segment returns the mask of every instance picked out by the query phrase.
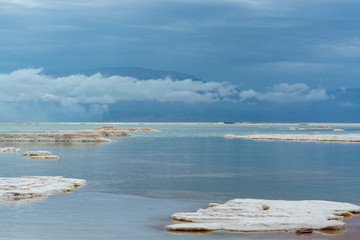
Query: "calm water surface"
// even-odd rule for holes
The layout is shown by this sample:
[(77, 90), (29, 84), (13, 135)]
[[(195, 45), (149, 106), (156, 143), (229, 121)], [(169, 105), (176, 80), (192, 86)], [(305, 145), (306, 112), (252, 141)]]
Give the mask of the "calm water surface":
[[(28, 205), (14, 206), (0, 205), (0, 239), (225, 239), (267, 239), (292, 238), (296, 235), (280, 233), (266, 234), (239, 234), (217, 233), (202, 235), (177, 235), (164, 232), (164, 226), (170, 223), (170, 214), (181, 211), (193, 211), (201, 207), (205, 208), (209, 202), (223, 202), (235, 198), (254, 198), (296, 200), (309, 199), (344, 201), (360, 205), (360, 144), (309, 142), (261, 141), (222, 138), (223, 134), (278, 133), (311, 133), (315, 132), (337, 134), (360, 133), (360, 125), (329, 125), (330, 129), (306, 129), (291, 131), (288, 127), (317, 128), (317, 125), (206, 125), (146, 124), (118, 125), (122, 127), (151, 127), (161, 131), (137, 133), (132, 137), (115, 138), (118, 142), (95, 145), (77, 144), (72, 145), (32, 144), (10, 145), (20, 147), (22, 151), (33, 150), (48, 150), (60, 156), (60, 160), (31, 160), (23, 157), (19, 154), (0, 154), (0, 177), (18, 177), (28, 175), (61, 176), (87, 179), (87, 185), (72, 194), (54, 196)], [(91, 129), (100, 125), (80, 124), (0, 124), (0, 132), (19, 132), (76, 129)], [(345, 132), (333, 132), (334, 128), (342, 128)], [(327, 239), (314, 234), (313, 239)]]

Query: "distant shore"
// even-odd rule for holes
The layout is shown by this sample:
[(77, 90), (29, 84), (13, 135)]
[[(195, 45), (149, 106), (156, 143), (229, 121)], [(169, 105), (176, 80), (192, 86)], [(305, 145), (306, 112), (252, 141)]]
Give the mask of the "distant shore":
[(150, 124), (157, 125), (155, 124), (164, 125), (210, 125), (208, 124), (215, 125), (360, 125), (360, 123), (352, 123), (330, 122), (332, 123), (324, 122), (0, 122), (0, 124), (66, 124), (83, 125), (81, 124), (88, 125), (102, 125), (107, 124), (111, 125), (132, 124), (140, 124), (138, 125), (146, 124)]

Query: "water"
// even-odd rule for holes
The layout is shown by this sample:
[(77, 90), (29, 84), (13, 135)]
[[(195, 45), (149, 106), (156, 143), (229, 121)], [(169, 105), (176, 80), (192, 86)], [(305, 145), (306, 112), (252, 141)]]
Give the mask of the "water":
[[(53, 196), (26, 206), (10, 206), (0, 205), (0, 239), (224, 239), (274, 239), (294, 237), (279, 233), (250, 235), (243, 234), (216, 233), (204, 235), (177, 235), (164, 232), (164, 226), (171, 223), (170, 214), (182, 211), (193, 211), (201, 207), (206, 207), (209, 202), (223, 202), (235, 198), (256, 198), (292, 200), (311, 199), (343, 201), (360, 205), (360, 144), (313, 142), (258, 141), (239, 139), (224, 139), (223, 134), (278, 133), (308, 133), (315, 132), (337, 134), (360, 133), (360, 125), (329, 125), (328, 129), (319, 128), (315, 125), (239, 125), (191, 124), (186, 125), (166, 124), (121, 124), (120, 127), (151, 127), (161, 131), (137, 133), (132, 137), (115, 138), (119, 142), (94, 145), (78, 144), (70, 145), (40, 144), (30, 144), (10, 145), (20, 147), (22, 151), (33, 150), (48, 150), (60, 156), (60, 160), (31, 160), (23, 157), (19, 154), (0, 154), (0, 177), (16, 177), (29, 175), (60, 176), (87, 179), (87, 185), (72, 194)], [(0, 124), (0, 132), (15, 131), (19, 132), (76, 129), (89, 129), (100, 126), (96, 124)], [(289, 127), (308, 128), (292, 132)], [(333, 132), (336, 127), (345, 130), (344, 132)]]

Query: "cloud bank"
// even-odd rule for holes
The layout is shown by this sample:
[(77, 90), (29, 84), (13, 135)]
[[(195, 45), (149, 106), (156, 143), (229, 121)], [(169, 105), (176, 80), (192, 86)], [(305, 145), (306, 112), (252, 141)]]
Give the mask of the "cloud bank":
[(195, 81), (191, 79), (179, 80), (174, 80), (169, 78), (161, 79), (140, 80), (132, 77), (116, 76), (105, 76), (99, 73), (90, 76), (80, 75), (72, 75), (64, 77), (57, 77), (43, 74), (41, 69), (21, 69), (8, 74), (0, 74), (0, 102), (4, 103), (33, 102), (41, 102), (45, 103), (50, 102), (59, 103), (63, 106), (72, 107), (83, 104), (93, 104), (95, 109), (101, 108), (105, 109), (104, 104), (111, 104), (121, 101), (147, 101), (170, 102), (199, 103), (211, 103), (221, 101), (241, 101), (254, 100), (276, 102), (292, 102), (315, 101), (325, 100), (329, 97), (323, 88), (311, 89), (304, 83), (292, 84), (283, 83), (274, 86), (267, 92), (261, 93), (252, 89), (240, 91), (236, 85), (231, 85), (225, 82), (209, 82)]
[(84, 104), (111, 104), (118, 101), (147, 100), (152, 100), (162, 102), (172, 102), (177, 101), (189, 103), (213, 102), (235, 97), (237, 93), (235, 86), (226, 83), (212, 82), (204, 82), (188, 79), (180, 81), (168, 78), (160, 79), (140, 80), (132, 77), (114, 76), (104, 76), (98, 73), (91, 76), (79, 75), (72, 75), (64, 77), (58, 77), (42, 74), (42, 69), (21, 69), (8, 74), (0, 74), (0, 102), (27, 102), (31, 101), (50, 102), (59, 102), (63, 105)]
[(241, 101), (251, 100), (255, 100), (277, 102), (297, 102), (316, 101), (327, 100), (329, 98), (325, 90), (321, 88), (315, 89), (310, 89), (307, 85), (302, 83), (296, 84), (290, 84), (284, 83), (282, 84), (274, 85), (270, 91), (263, 93), (257, 92), (252, 89), (248, 90), (241, 91), (239, 94)]

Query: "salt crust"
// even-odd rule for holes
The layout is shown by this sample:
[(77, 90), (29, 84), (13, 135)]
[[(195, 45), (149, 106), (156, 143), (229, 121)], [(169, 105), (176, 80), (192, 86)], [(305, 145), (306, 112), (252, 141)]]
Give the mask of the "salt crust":
[(45, 151), (40, 150), (36, 151), (29, 151), (22, 154), (22, 155), (26, 157), (30, 157), (32, 159), (59, 159), (59, 156), (55, 155), (52, 155), (52, 153), (48, 151)]
[(303, 130), (301, 131), (308, 130), (326, 130), (333, 129), (328, 126), (318, 126), (316, 127), (288, 127), (287, 129), (292, 131), (296, 131), (296, 130), (300, 131)]
[(156, 131), (150, 128), (121, 128), (117, 126), (102, 126), (102, 127), (89, 130), (74, 130), (60, 131), (53, 133), (49, 132), (41, 133), (0, 133), (0, 142), (55, 142), (66, 143), (70, 142), (83, 143), (94, 143), (113, 142), (117, 142), (114, 140), (108, 139), (104, 137), (109, 137), (132, 136), (129, 132), (144, 131)]
[(341, 134), (343, 135), (337, 134), (261, 134), (243, 135), (239, 135), (227, 134), (223, 136), (226, 138), (239, 138), (243, 139), (266, 140), (276, 140), (299, 141), (321, 141), (342, 142), (360, 142), (360, 134)]
[(82, 186), (86, 185), (86, 181), (82, 179), (65, 178), (60, 176), (25, 176), (27, 177), (15, 178), (0, 178), (0, 204), (8, 204), (16, 201), (18, 203), (27, 203), (33, 200), (43, 199), (50, 195), (54, 195), (67, 193), (72, 192), (76, 189)]
[(203, 232), (212, 231), (252, 232), (265, 232), (276, 231), (293, 232), (300, 229), (310, 229), (324, 233), (330, 234), (345, 231), (346, 225), (342, 220), (346, 217), (350, 217), (360, 213), (360, 206), (347, 203), (314, 200), (296, 201), (273, 200), (251, 199), (236, 199), (228, 201), (224, 204), (210, 203), (208, 209), (200, 209), (192, 213), (177, 213), (171, 216), (172, 220), (182, 222), (166, 226), (167, 231)]
[(8, 153), (12, 152), (16, 153), (20, 153), (21, 149), (19, 148), (11, 147), (7, 147), (5, 148), (0, 148), (0, 152), (3, 153)]

